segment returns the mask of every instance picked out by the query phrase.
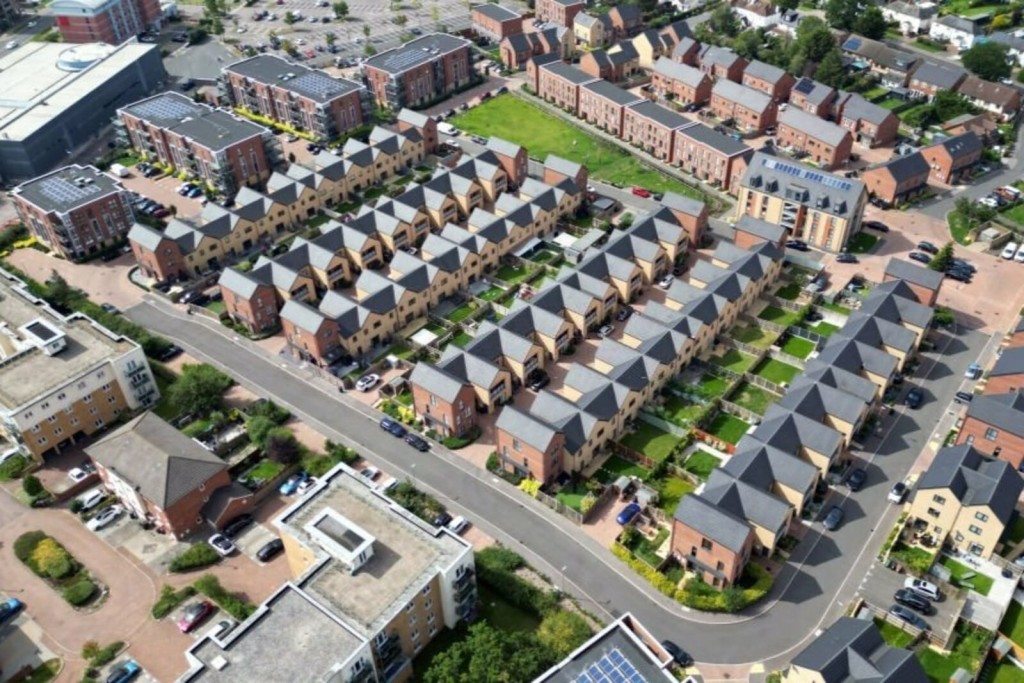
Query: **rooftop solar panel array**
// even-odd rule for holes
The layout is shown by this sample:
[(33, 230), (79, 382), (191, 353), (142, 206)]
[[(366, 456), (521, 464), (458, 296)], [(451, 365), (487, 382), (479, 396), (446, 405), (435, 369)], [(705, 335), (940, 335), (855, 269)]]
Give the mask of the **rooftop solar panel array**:
[(146, 119), (168, 121), (175, 120), (179, 121), (184, 118), (195, 114), (198, 107), (190, 102), (184, 101), (175, 97), (155, 97), (141, 102), (128, 108), (135, 114)]
[(621, 652), (618, 648), (615, 648), (590, 665), (573, 679), (572, 683), (650, 683)]
[(309, 72), (290, 80), (287, 85), (297, 91), (302, 92), (321, 99), (326, 99), (333, 95), (345, 91), (338, 82), (326, 75), (315, 72)]
[(765, 167), (779, 172), (823, 185), (830, 188), (846, 192), (852, 188), (852, 184), (844, 179), (810, 169), (801, 168), (784, 162), (778, 159), (772, 158), (765, 158), (763, 163)]
[(39, 183), (38, 190), (42, 195), (56, 204), (74, 206), (91, 196), (100, 192), (104, 189), (96, 184), (86, 184), (82, 185), (76, 184), (63, 177), (52, 177), (45, 179)]

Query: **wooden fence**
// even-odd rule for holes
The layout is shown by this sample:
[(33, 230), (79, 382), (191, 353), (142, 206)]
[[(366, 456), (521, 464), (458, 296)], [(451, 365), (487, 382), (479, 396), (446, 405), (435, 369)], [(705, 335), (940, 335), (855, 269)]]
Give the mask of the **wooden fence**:
[(770, 349), (768, 355), (773, 359), (792, 365), (801, 369), (802, 371), (805, 367), (806, 362), (805, 360), (785, 352), (780, 349)]
[(638, 419), (659, 429), (679, 437), (685, 437), (689, 434), (690, 430), (666, 420), (649, 411), (649, 409), (642, 409), (638, 414)]
[(799, 312), (805, 308), (806, 303), (799, 303), (796, 301), (783, 299), (772, 294), (762, 294), (762, 298), (763, 298), (773, 305), (786, 310), (794, 312)]
[(553, 510), (566, 517), (578, 525), (582, 525), (584, 518), (581, 512), (567, 506), (556, 498), (537, 490), (536, 499), (543, 504)]
[(658, 463), (642, 453), (633, 450), (625, 446), (619, 442), (612, 442), (610, 446), (612, 453), (624, 459), (652, 470)]
[(737, 350), (757, 357), (759, 363), (766, 350), (764, 348), (755, 346), (742, 342), (730, 337), (725, 340), (725, 344)]
[(774, 332), (780, 335), (786, 331), (787, 327), (752, 315), (748, 313), (744, 313), (739, 316), (739, 318), (752, 325), (759, 326)]
[(695, 438), (708, 444), (717, 449), (730, 455), (735, 453), (736, 449), (735, 445), (727, 442), (696, 427), (691, 430)]

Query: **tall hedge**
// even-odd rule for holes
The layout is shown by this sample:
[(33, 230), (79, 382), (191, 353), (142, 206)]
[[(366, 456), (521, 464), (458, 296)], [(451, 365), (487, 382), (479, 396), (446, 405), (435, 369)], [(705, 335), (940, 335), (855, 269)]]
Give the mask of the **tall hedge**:
[(524, 580), (506, 567), (513, 565), (512, 556), (518, 558), (520, 567), (523, 563), (522, 558), (510, 551), (488, 554), (486, 550), (476, 555), (476, 567), (479, 580), (492, 588), (513, 605), (542, 617), (557, 608), (557, 599), (551, 592), (545, 591)]

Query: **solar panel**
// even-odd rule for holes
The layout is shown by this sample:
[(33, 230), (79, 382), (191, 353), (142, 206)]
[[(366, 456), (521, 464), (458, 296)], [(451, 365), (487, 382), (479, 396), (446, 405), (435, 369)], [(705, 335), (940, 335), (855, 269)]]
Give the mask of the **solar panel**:
[(90, 196), (100, 192), (102, 188), (95, 184), (78, 185), (62, 177), (52, 177), (41, 181), (38, 186), (41, 194), (55, 203), (63, 205), (75, 205)]
[(301, 91), (318, 98), (325, 99), (330, 96), (340, 93), (343, 89), (338, 82), (326, 75), (314, 72), (310, 72), (297, 77), (288, 81), (285, 86), (301, 92)]
[(845, 192), (851, 190), (853, 184), (842, 178), (817, 171), (798, 167), (774, 158), (765, 158), (763, 165), (771, 170), (793, 176)]
[(616, 648), (605, 654), (595, 662), (590, 664), (572, 680), (572, 683), (650, 683), (622, 653)]
[(853, 37), (847, 40), (844, 47), (851, 50), (859, 50), (863, 43), (860, 38)]
[(145, 119), (158, 119), (166, 121), (173, 120), (180, 120), (196, 113), (198, 106), (189, 101), (175, 96), (167, 95), (142, 102), (130, 108), (132, 112)]
[(814, 88), (814, 81), (806, 78), (802, 79), (796, 84), (794, 89), (803, 94), (807, 94), (811, 92)]

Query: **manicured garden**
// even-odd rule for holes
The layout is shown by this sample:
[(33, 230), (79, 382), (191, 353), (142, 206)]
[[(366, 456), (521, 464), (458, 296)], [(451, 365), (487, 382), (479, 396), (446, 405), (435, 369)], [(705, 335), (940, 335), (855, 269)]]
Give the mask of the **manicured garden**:
[(790, 336), (786, 340), (781, 346), (781, 350), (785, 353), (800, 359), (806, 359), (815, 350), (816, 345), (809, 340), (800, 337)]
[(643, 454), (656, 462), (660, 462), (668, 458), (676, 447), (681, 441), (680, 437), (670, 434), (642, 421), (637, 421), (634, 431), (620, 439), (620, 443), (630, 449)]
[(453, 323), (459, 323), (471, 316), (478, 308), (478, 305), (474, 302), (468, 302), (458, 307), (450, 313), (447, 317), (448, 320)]
[(502, 297), (506, 292), (503, 288), (496, 286), (492, 286), (477, 296), (481, 299), (492, 302)]
[[(811, 324), (806, 321), (802, 321), (800, 326), (821, 336), (827, 338), (839, 331), (841, 327), (834, 324), (823, 321)], [(844, 308), (844, 312), (848, 313), (849, 311)]]
[(958, 668), (963, 668), (973, 674), (978, 671), (983, 660), (991, 633), (961, 621), (957, 626), (952, 650), (947, 656), (930, 648), (922, 648), (917, 652), (917, 656), (930, 680), (934, 683), (948, 683)]
[(789, 384), (797, 375), (801, 373), (801, 369), (797, 367), (772, 358), (768, 358), (762, 363), (758, 367), (754, 372), (754, 374), (777, 384)]
[(797, 299), (801, 292), (801, 285), (796, 282), (790, 282), (777, 289), (775, 293), (775, 296), (781, 299), (792, 301)]
[(86, 568), (57, 541), (41, 531), (29, 531), (18, 537), (13, 544), (13, 554), (37, 576), (58, 593), (73, 607), (81, 607), (93, 601), (101, 592)]
[(947, 556), (943, 556), (939, 562), (950, 571), (951, 577), (951, 582), (956, 585), (970, 589), (984, 596), (988, 595), (994, 583), (992, 578), (978, 572), (972, 568)]
[(892, 647), (899, 648), (906, 648), (913, 642), (914, 638), (910, 633), (880, 618), (876, 617), (873, 621), (878, 628), (884, 641)]
[(860, 232), (850, 237), (847, 242), (847, 249), (850, 253), (857, 254), (867, 254), (873, 249), (879, 240), (879, 236), (866, 232)]
[(798, 312), (786, 310), (776, 306), (769, 305), (759, 313), (758, 318), (770, 322), (787, 327), (800, 321), (800, 316)]
[(682, 427), (693, 427), (698, 419), (706, 410), (705, 406), (671, 394), (657, 414), (661, 417)]
[(1024, 671), (1013, 663), (1008, 661), (998, 662), (990, 661), (982, 673), (978, 683), (1024, 683)]
[(760, 415), (764, 415), (768, 407), (778, 400), (776, 396), (767, 391), (748, 382), (741, 382), (730, 396), (728, 400), (737, 405)]
[(523, 266), (515, 266), (503, 265), (498, 270), (496, 274), (497, 278), (511, 284), (517, 284), (523, 281), (530, 275), (531, 271)]
[(768, 349), (779, 335), (768, 331), (760, 327), (739, 325), (730, 330), (728, 334), (734, 339), (739, 342), (763, 349)]
[(1024, 646), (1024, 605), (1015, 600), (1010, 602), (1009, 606), (1004, 617), (999, 630), (1011, 640), (1018, 645)]
[(460, 348), (462, 348), (469, 344), (473, 340), (473, 336), (464, 331), (460, 331), (453, 336), (450, 343)]
[(704, 373), (696, 383), (683, 385), (680, 386), (684, 391), (697, 397), (709, 401), (724, 395), (728, 389), (730, 382), (726, 379), (710, 373)]
[(650, 477), (651, 471), (638, 464), (629, 461), (619, 456), (611, 455), (607, 459), (602, 466), (596, 473), (597, 480), (606, 485), (614, 483), (620, 476), (632, 477), (636, 477), (643, 481), (647, 481)]
[(732, 445), (736, 445), (749, 429), (750, 425), (745, 421), (737, 417), (727, 413), (721, 412), (714, 419), (706, 431), (710, 434)]
[(689, 481), (675, 476), (668, 476), (653, 483), (659, 492), (659, 498), (657, 503), (657, 507), (669, 515), (673, 514), (683, 496), (687, 495), (695, 490), (695, 485)]
[(721, 464), (721, 460), (713, 454), (701, 449), (696, 449), (686, 460), (683, 464), (684, 469), (700, 479), (707, 480), (713, 470)]
[(742, 374), (750, 369), (757, 362), (757, 357), (734, 349), (730, 349), (722, 356), (713, 356), (710, 361), (714, 364), (738, 374)]
[(555, 496), (560, 502), (578, 512), (582, 512), (582, 501), (589, 491), (583, 482), (573, 482), (561, 488)]

